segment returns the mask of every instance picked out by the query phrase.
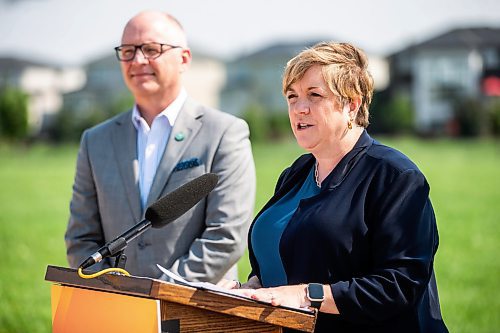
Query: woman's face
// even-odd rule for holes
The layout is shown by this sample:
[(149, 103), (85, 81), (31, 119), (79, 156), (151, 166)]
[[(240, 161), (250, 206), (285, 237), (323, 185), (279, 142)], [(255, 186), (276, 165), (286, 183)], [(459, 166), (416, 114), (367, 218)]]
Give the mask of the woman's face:
[(286, 97), (288, 104), (290, 122), (294, 134), (299, 145), (306, 150), (312, 153), (318, 153), (330, 151), (336, 148), (340, 142), (341, 138), (345, 135), (349, 118), (349, 105), (343, 107), (340, 103), (339, 98), (334, 95), (325, 82), (322, 74), (321, 67), (318, 65), (312, 67), (307, 70), (302, 78), (290, 86), (286, 93)]

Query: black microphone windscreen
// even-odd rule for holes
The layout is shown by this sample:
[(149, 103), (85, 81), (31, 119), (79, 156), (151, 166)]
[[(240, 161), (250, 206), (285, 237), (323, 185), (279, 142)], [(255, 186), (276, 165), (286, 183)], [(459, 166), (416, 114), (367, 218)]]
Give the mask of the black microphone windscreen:
[(153, 228), (160, 228), (173, 221), (185, 213), (200, 201), (214, 189), (218, 181), (218, 175), (211, 173), (207, 173), (181, 186), (175, 190), (169, 193), (148, 207), (145, 214), (145, 218), (150, 221)]

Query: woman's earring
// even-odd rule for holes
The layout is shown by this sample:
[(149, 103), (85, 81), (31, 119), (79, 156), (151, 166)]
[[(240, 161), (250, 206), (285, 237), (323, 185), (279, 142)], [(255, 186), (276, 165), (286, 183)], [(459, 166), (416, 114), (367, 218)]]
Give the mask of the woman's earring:
[(351, 130), (352, 128), (352, 122), (350, 119), (348, 122), (348, 129)]

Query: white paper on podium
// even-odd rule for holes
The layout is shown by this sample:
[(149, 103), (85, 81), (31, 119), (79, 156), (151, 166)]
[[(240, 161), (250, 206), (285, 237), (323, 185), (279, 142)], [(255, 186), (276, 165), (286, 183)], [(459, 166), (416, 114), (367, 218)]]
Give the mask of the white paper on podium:
[[(166, 275), (177, 283), (183, 285), (203, 290), (207, 290), (239, 298), (251, 300), (260, 303), (264, 303), (268, 304), (270, 303), (257, 301), (249, 297), (239, 294), (235, 292), (230, 289), (223, 288), (209, 282), (191, 282), (186, 280), (181, 277), (158, 264), (157, 263), (157, 267)], [(303, 312), (310, 313), (314, 311), (307, 308), (302, 308), (283, 306), (279, 307), (286, 308), (296, 310)]]
[(252, 299), (251, 298), (232, 292), (231, 289), (222, 288), (212, 283), (206, 282), (190, 282), (186, 280), (181, 277), (158, 264), (157, 263), (157, 267), (166, 275), (177, 283), (183, 285), (189, 286), (194, 288), (213, 291), (248, 299)]

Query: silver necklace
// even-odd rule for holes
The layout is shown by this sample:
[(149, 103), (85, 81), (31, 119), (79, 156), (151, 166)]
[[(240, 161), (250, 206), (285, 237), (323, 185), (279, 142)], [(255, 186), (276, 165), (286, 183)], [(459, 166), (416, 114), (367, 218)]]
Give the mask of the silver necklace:
[(319, 165), (318, 161), (316, 161), (315, 166), (314, 177), (315, 175), (315, 181), (318, 188), (321, 188), (321, 183), (319, 179), (318, 165)]

